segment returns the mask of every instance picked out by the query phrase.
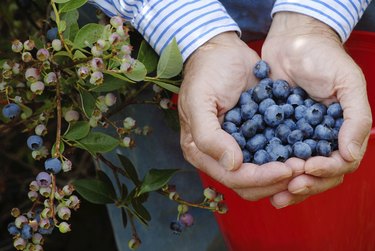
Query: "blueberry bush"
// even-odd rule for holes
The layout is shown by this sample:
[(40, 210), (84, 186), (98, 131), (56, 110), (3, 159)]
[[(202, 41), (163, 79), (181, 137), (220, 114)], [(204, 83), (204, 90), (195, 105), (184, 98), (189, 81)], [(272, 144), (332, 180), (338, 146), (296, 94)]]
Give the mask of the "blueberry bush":
[[(134, 135), (148, 135), (152, 131), (148, 125), (137, 125), (136, 118), (126, 117), (121, 121), (112, 121), (111, 116), (131, 105), (144, 104), (155, 105), (176, 117), (171, 96), (179, 91), (183, 61), (175, 40), (170, 44), (159, 57), (145, 41), (133, 46), (131, 42), (132, 27), (120, 17), (107, 18), (101, 13), (97, 12), (98, 22), (79, 24), (80, 9), (88, 0), (54, 0), (48, 1), (28, 0), (6, 1), (0, 7), (0, 30), (6, 35), (0, 42), (0, 135), (2, 143), (1, 154), (12, 160), (12, 165), (20, 165), (28, 170), (25, 187), (28, 200), (20, 205), (13, 205), (10, 214), (13, 218), (6, 227), (13, 240), (13, 247), (18, 250), (43, 250), (44, 239), (54, 232), (67, 233), (75, 228), (70, 223), (71, 215), (79, 209), (82, 198), (94, 204), (114, 204), (122, 210), (123, 224), (132, 228), (133, 235), (129, 237), (129, 247), (135, 250), (142, 242), (134, 226), (134, 220), (138, 220), (147, 226), (152, 216), (143, 205), (150, 192), (157, 192), (177, 202), (177, 220), (169, 225), (175, 233), (181, 233), (183, 229), (192, 225), (194, 220), (188, 207), (197, 207), (223, 213), (227, 210), (221, 195), (211, 188), (204, 189), (201, 203), (191, 203), (182, 199), (174, 186), (167, 184), (179, 169), (150, 169), (144, 177), (139, 177), (136, 166), (125, 156), (117, 155), (122, 165), (116, 166), (103, 155), (118, 147), (129, 148), (135, 147)], [(104, 173), (94, 166), (100, 162), (105, 164), (114, 172), (115, 182), (111, 181)], [(5, 165), (2, 171), (8, 177), (20, 175), (12, 172), (13, 166)], [(146, 91), (153, 91), (152, 99), (144, 99), (139, 96)], [(121, 175), (133, 183), (131, 187), (121, 182)], [(114, 127), (116, 134), (96, 129)], [(86, 172), (94, 172), (94, 178), (88, 176)], [(5, 180), (0, 177), (0, 186)], [(93, 169), (89, 171), (84, 166), (88, 166)]]

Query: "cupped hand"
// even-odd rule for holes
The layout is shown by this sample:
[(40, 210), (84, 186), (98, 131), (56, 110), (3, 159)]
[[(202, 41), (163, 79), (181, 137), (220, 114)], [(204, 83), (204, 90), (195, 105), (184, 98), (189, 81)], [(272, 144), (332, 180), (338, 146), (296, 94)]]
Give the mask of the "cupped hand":
[(207, 42), (194, 52), (187, 60), (184, 71), (184, 79), (180, 91), (178, 104), (181, 129), (181, 145), (185, 158), (193, 165), (210, 176), (228, 187), (233, 189), (242, 197), (248, 200), (257, 200), (285, 190), (292, 175), (292, 169), (283, 163), (271, 163), (261, 166), (250, 164), (242, 164), (242, 151), (233, 137), (221, 129), (221, 123), (226, 112), (235, 106), (241, 93), (255, 85), (257, 81), (252, 74), (252, 69), (260, 57), (252, 50), (233, 32), (227, 32), (218, 35)]
[(372, 118), (366, 90), (366, 81), (360, 68), (346, 52), (337, 34), (325, 24), (308, 16), (290, 12), (280, 12), (275, 15), (272, 25), (262, 49), (262, 59), (269, 63), (271, 68), (271, 78), (276, 79), (285, 79), (292, 85), (302, 87), (314, 99), (327, 105), (333, 102), (339, 102), (343, 109), (344, 122), (340, 130), (338, 138), (339, 144), (339, 150), (334, 152), (330, 157), (313, 157), (305, 161), (290, 159), (286, 164), (298, 169), (304, 169), (304, 174), (297, 176), (290, 181), (287, 190), (272, 196), (271, 201), (275, 207), (282, 207), (302, 201), (311, 195), (325, 191), (336, 186), (342, 182), (345, 174), (352, 172), (357, 168), (365, 152), (372, 123)]

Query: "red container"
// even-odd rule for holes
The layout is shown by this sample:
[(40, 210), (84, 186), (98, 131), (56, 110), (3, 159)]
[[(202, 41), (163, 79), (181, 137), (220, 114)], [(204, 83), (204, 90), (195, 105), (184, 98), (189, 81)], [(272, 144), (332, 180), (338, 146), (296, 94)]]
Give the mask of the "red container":
[[(281, 209), (275, 209), (266, 198), (256, 202), (251, 202), (241, 199), (236, 193), (210, 178), (206, 174), (201, 174), (204, 185), (214, 187), (223, 194), (229, 209), (228, 213), (223, 215), (216, 215), (220, 228), (229, 249), (235, 251), (310, 251), (375, 251), (375, 128), (373, 127), (366, 154), (358, 170), (351, 174), (346, 175), (343, 184), (326, 192), (311, 197), (299, 204)], [(361, 67), (366, 77), (370, 103), (375, 113), (375, 33), (361, 32), (354, 32), (345, 45), (348, 52)], [(261, 41), (248, 44), (253, 48), (260, 52)]]

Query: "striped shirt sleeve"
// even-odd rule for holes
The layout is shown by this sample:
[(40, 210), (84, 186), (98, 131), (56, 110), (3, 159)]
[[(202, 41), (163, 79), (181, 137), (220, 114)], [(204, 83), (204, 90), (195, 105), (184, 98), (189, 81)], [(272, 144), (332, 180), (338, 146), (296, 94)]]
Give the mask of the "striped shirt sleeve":
[(346, 41), (354, 27), (358, 22), (371, 0), (326, 0), (322, 1), (318, 0), (276, 0), (271, 15), (273, 15), (278, 12), (285, 11), (290, 11), (308, 15), (325, 23), (335, 30), (341, 38), (342, 42)]
[(184, 60), (200, 46), (213, 37), (223, 32), (230, 31), (235, 31), (240, 33), (240, 29), (236, 23), (229, 15), (222, 4), (216, 0), (118, 0), (90, 0), (89, 2), (103, 10), (106, 15), (111, 16), (119, 15), (126, 19), (134, 27), (155, 50), (160, 55), (167, 46), (175, 37)]

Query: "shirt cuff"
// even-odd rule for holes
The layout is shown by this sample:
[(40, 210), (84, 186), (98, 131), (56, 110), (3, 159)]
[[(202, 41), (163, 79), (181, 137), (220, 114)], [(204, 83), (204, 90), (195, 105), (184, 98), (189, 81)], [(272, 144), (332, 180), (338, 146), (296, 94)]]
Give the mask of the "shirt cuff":
[(347, 0), (327, 0), (323, 1), (311, 0), (277, 0), (274, 5), (271, 15), (273, 16), (275, 13), (283, 11), (290, 11), (308, 15), (321, 21), (333, 28), (339, 35), (342, 41), (345, 42), (363, 14), (368, 5), (372, 1), (364, 0), (355, 1)]

